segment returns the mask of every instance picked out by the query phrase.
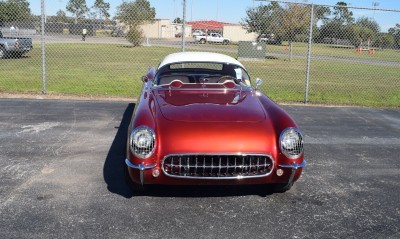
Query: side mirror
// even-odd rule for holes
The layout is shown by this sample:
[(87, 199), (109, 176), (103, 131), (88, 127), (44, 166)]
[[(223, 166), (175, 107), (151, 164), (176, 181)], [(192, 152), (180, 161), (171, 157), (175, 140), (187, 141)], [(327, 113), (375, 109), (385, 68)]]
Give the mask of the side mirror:
[(155, 75), (155, 69), (156, 68), (153, 67), (149, 68), (149, 69), (146, 75), (142, 77), (142, 81), (146, 83), (147, 81), (148, 83), (148, 81), (153, 79)]
[(261, 86), (263, 82), (260, 78), (256, 78), (256, 82), (255, 89), (256, 89), (260, 88), (258, 87)]

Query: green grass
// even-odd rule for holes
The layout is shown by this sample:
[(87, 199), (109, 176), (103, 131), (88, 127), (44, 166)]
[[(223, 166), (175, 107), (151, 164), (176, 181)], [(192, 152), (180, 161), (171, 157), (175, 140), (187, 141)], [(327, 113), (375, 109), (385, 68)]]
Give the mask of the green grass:
[[(134, 97), (140, 93), (142, 83), (140, 79), (147, 71), (150, 66), (156, 66), (167, 54), (179, 51), (179, 48), (157, 47), (142, 47), (132, 48), (121, 45), (105, 44), (46, 44), (47, 92), (53, 94), (62, 94), (82, 96), (101, 96)], [(400, 107), (400, 67), (333, 61), (312, 60), (309, 88), (309, 102), (314, 103), (352, 105), (382, 107)], [(253, 80), (258, 77), (264, 80), (261, 90), (278, 102), (302, 102), (304, 99), (306, 59), (295, 58), (290, 63), (285, 56), (261, 61), (241, 61), (248, 69)], [(41, 61), (41, 50), (39, 45), (35, 45), (33, 49), (26, 58), (0, 60), (0, 92), (23, 93), (38, 93), (42, 92)], [(332, 49), (327, 47), (324, 51), (314, 47), (324, 55), (334, 54), (336, 50), (341, 51), (347, 51), (350, 49)], [(300, 45), (294, 49), (300, 52), (305, 50), (304, 46)], [(385, 59), (391, 59), (391, 53), (387, 52)], [(235, 58), (237, 53), (227, 53)], [(280, 49), (284, 50), (283, 46), (272, 46)], [(356, 58), (365, 56), (355, 54)], [(398, 52), (392, 51), (398, 56)]]
[[(363, 59), (381, 61), (385, 61), (400, 62), (400, 51), (396, 50), (386, 49), (376, 50), (374, 55), (369, 54), (365, 51), (361, 54), (357, 54), (356, 48), (336, 48), (331, 45), (325, 44), (320, 44), (314, 43), (312, 46), (312, 54), (315, 55), (327, 56), (343, 58), (354, 59)], [(282, 45), (267, 45), (267, 52), (276, 53), (285, 53), (289, 55), (289, 52), (286, 48), (285, 43)], [(307, 54), (308, 50), (308, 45), (305, 43), (293, 43), (293, 54)]]
[[(363, 51), (361, 55), (357, 53), (356, 48), (352, 47), (348, 48), (348, 47), (341, 48), (326, 44), (312, 43), (312, 53), (315, 57), (315, 55), (335, 57), (341, 58), (356, 59), (362, 59), (380, 61), (400, 62), (400, 50), (386, 49), (377, 49), (373, 55), (368, 53), (367, 51)], [(267, 53), (276, 53), (285, 54), (288, 56), (285, 58), (289, 58), (289, 51), (287, 47), (288, 43), (283, 41), (282, 45), (266, 45), (266, 49)], [(303, 54), (303, 58), (307, 55), (308, 51), (308, 44), (306, 43), (296, 42), (292, 44), (293, 50), (293, 54)], [(236, 50), (238, 46), (237, 42), (229, 45), (213, 44), (206, 44), (206, 46), (217, 46), (222, 49), (232, 49)], [(194, 44), (200, 46), (204, 46), (204, 44)]]

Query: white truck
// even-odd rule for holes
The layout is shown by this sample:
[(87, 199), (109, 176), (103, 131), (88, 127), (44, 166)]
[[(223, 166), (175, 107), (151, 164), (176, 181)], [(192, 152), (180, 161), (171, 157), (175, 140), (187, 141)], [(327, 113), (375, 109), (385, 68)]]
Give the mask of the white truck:
[(229, 44), (231, 39), (223, 37), (221, 34), (217, 33), (211, 33), (207, 36), (203, 35), (204, 36), (197, 36), (195, 37), (195, 41), (200, 43), (203, 44), (207, 42), (212, 43), (216, 43)]
[(32, 49), (32, 39), (30, 38), (7, 37), (3, 37), (3, 35), (1, 31), (0, 30), (0, 59), (10, 56), (19, 57), (26, 53)]

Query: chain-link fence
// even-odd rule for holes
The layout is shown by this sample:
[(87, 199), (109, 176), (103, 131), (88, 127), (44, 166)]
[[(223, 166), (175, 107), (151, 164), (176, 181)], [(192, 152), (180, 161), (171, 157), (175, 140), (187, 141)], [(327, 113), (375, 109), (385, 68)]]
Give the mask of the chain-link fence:
[[(185, 15), (181, 4), (173, 0), (165, 0), (175, 7), (176, 16), (170, 19), (156, 19), (156, 15), (164, 10), (155, 8), (147, 0), (124, 1), (115, 9), (111, 9), (106, 1), (89, 11), (89, 6), (77, 7), (70, 11), (71, 17), (62, 9), (53, 16), (44, 14), (35, 16), (26, 5), (14, 6), (28, 1), (0, 1), (0, 73), (0, 93), (59, 94), (81, 96), (135, 97), (139, 94), (142, 84), (140, 80), (150, 66), (156, 66), (167, 54), (180, 51), (198, 51), (219, 52), (238, 58), (247, 68), (253, 80), (257, 77), (264, 80), (261, 90), (274, 100), (281, 102), (298, 102), (393, 107), (400, 107), (400, 11), (387, 9), (350, 7), (343, 3), (333, 6), (326, 6), (301, 3), (240, 0), (249, 4), (232, 23), (222, 19), (231, 14), (232, 7), (221, 7), (209, 10), (217, 13), (214, 20), (192, 20), (193, 16), (202, 16), (203, 12), (191, 3), (189, 13)], [(114, 16), (109, 15), (113, 10)]]

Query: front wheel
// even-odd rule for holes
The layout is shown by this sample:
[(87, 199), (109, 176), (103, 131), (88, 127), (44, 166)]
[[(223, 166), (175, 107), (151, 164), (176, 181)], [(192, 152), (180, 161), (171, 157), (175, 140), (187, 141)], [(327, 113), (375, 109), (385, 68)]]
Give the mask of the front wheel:
[(224, 40), (223, 43), (224, 44), (226, 45), (230, 43), (229, 42), (228, 40)]
[(202, 38), (202, 40), (201, 38), (199, 42), (202, 44), (206, 44), (204, 43), (206, 42), (204, 38)]

